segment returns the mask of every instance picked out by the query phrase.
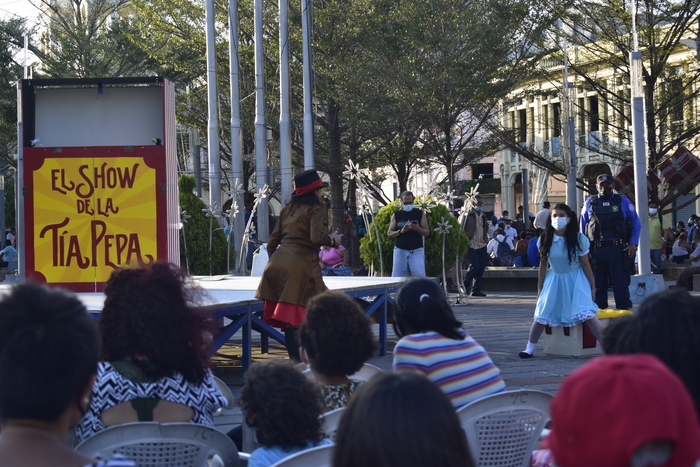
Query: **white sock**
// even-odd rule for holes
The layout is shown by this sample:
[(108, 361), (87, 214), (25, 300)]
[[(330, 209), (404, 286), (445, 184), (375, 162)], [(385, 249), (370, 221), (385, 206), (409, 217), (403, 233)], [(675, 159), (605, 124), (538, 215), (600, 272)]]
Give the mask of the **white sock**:
[(533, 354), (536, 346), (536, 343), (533, 344), (533, 343), (528, 342), (526, 347), (525, 352), (529, 354)]

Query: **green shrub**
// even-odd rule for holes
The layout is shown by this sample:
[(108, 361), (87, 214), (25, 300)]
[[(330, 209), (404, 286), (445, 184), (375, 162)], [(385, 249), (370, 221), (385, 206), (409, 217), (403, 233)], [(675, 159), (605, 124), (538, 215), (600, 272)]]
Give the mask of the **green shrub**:
[[(426, 213), (430, 234), (425, 240), (426, 276), (442, 277), (442, 235), (434, 231), (443, 218), (452, 225), (445, 237), (445, 251), (446, 271), (451, 268), (457, 255), (462, 256), (466, 251), (469, 243), (465, 233), (459, 226), (458, 220), (450, 215), (449, 210), (443, 205), (439, 204)], [(369, 233), (360, 240), (360, 254), (364, 263), (372, 266), (378, 274), (380, 270), (379, 255), (374, 225), (376, 221), (381, 241), (384, 264), (384, 274), (388, 276), (391, 274), (393, 259), (394, 240), (387, 237), (387, 232), (393, 213), (400, 209), (398, 200), (379, 210), (369, 228)], [(414, 204), (419, 209), (422, 204), (429, 203), (436, 204), (435, 200), (430, 196), (417, 197)]]
[[(189, 272), (193, 275), (210, 275), (210, 256), (211, 258), (211, 273), (216, 275), (221, 274), (226, 274), (227, 263), (226, 259), (227, 251), (226, 239), (216, 219), (213, 222), (213, 228), (218, 230), (213, 233), (211, 253), (209, 243), (210, 219), (203, 210), (209, 207), (193, 193), (196, 183), (194, 177), (182, 174), (178, 182), (180, 207), (190, 216), (183, 228), (185, 232), (187, 257), (189, 261)], [(185, 245), (183, 244), (181, 231), (180, 236), (180, 266), (184, 269), (187, 265), (185, 254)], [(235, 266), (235, 257), (233, 248), (231, 248), (231, 258), (230, 263), (232, 270)]]

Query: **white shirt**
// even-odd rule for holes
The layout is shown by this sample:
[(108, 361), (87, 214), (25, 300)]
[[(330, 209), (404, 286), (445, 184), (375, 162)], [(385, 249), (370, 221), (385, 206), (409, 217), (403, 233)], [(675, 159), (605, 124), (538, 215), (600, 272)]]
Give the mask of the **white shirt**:
[[(496, 257), (499, 243), (495, 238), (494, 238), (489, 241), (489, 242), (487, 246), (487, 255), (488, 255), (494, 258)], [(515, 250), (512, 242), (510, 238), (508, 237), (507, 236), (505, 241), (511, 250)]]
[(488, 222), (488, 238), (491, 239), (494, 237), (495, 230), (497, 229), (497, 226), (492, 224), (491, 222)]
[(700, 243), (696, 248), (691, 255), (692, 257), (697, 258), (699, 258), (696, 260), (691, 262), (691, 266), (694, 267), (700, 267)]
[(542, 229), (546, 228), (546, 225), (547, 219), (550, 215), (550, 209), (543, 209), (536, 214), (534, 223), (534, 227), (537, 228)]
[(511, 226), (507, 226), (505, 230), (505, 233), (508, 239), (511, 240), (515, 239), (518, 235), (517, 230)]

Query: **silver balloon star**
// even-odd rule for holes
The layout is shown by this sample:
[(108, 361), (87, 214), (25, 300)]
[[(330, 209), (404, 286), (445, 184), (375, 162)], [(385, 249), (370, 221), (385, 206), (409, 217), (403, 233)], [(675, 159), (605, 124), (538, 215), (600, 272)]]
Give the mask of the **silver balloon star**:
[(447, 234), (452, 227), (453, 229), (453, 225), (450, 224), (449, 220), (446, 220), (443, 215), (441, 218), (442, 221), (437, 223), (437, 227), (433, 230), (439, 234)]

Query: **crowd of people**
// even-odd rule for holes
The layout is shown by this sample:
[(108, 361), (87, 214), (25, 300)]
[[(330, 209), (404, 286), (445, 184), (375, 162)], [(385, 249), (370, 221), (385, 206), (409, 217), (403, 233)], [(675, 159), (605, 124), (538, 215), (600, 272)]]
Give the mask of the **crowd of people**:
[[(248, 466), (265, 467), (310, 448), (334, 445), (333, 467), (474, 466), (476, 461), (456, 412), (470, 403), (507, 390), (498, 367), (455, 315), (442, 288), (435, 280), (419, 277), (406, 281), (395, 294), (392, 310), (396, 342), (391, 371), (362, 379), (352, 377), (364, 368), (377, 348), (369, 319), (357, 302), (344, 293), (327, 291), (322, 279), (325, 262), (317, 257), (319, 248), (340, 246), (340, 234), (330, 232), (320, 193), (326, 185), (313, 170), (297, 175), (294, 198), (282, 212), (269, 244), (270, 258), (256, 295), (264, 302), (263, 321), (283, 329), (290, 361), (277, 359), (254, 363), (245, 375), (239, 403), (246, 425), (254, 430), (259, 447), (250, 454)], [(205, 352), (214, 322), (199, 310), (205, 294), (181, 269), (166, 262), (114, 271), (106, 285), (104, 306), (97, 323), (74, 294), (31, 283), (18, 284), (0, 298), (0, 466), (131, 467), (137, 464), (123, 457), (94, 460), (66, 446), (70, 432), (80, 442), (114, 425), (135, 422), (188, 422), (212, 426), (214, 413), (228, 402), (215, 383)], [(607, 175), (598, 178), (599, 195), (588, 200), (580, 219), (567, 204), (546, 204), (538, 215), (529, 212), (539, 261), (538, 298), (526, 348), (518, 356), (531, 359), (545, 326), (575, 326), (584, 322), (601, 343), (606, 355), (588, 362), (566, 378), (551, 405), (552, 431), (531, 459), (533, 467), (636, 466), (694, 467), (700, 464), (700, 300), (683, 290), (665, 291), (648, 297), (632, 315), (617, 319), (605, 329), (596, 316), (602, 299), (599, 275), (612, 272), (634, 249), (634, 217), (625, 198), (610, 193)], [(506, 262), (505, 242), (512, 257), (528, 250), (532, 243), (524, 230), (514, 245), (507, 217), (487, 220), (480, 197), (460, 220), (471, 239), (468, 255), (472, 263), (467, 273), (472, 295), (479, 296), (485, 258), (491, 253)], [(406, 234), (406, 243), (397, 242), (393, 257), (401, 259), (398, 267), (419, 272), (411, 257), (420, 254), (415, 241), (426, 234), (425, 213), (413, 208), (413, 194), (402, 194), (403, 209), (393, 216), (389, 230), (396, 239)], [(323, 413), (345, 408), (333, 441), (323, 433)], [(241, 450), (242, 426), (227, 433)], [(621, 230), (620, 221), (630, 218), (632, 231)], [(614, 291), (618, 305), (630, 298)], [(700, 228), (690, 235), (700, 241)], [(596, 257), (602, 249), (607, 258)]]

